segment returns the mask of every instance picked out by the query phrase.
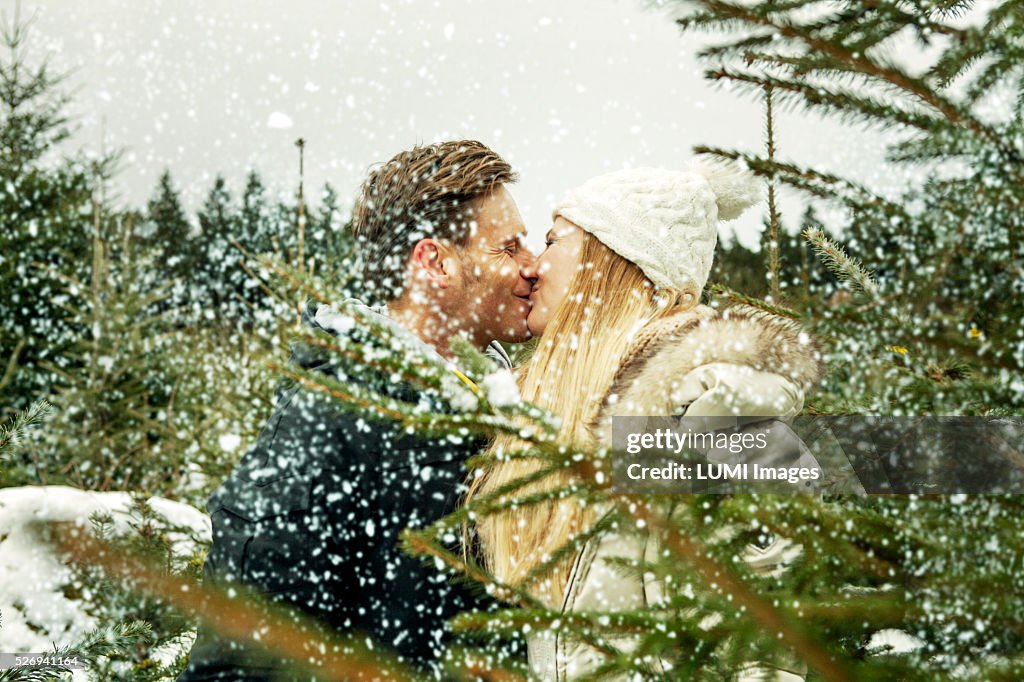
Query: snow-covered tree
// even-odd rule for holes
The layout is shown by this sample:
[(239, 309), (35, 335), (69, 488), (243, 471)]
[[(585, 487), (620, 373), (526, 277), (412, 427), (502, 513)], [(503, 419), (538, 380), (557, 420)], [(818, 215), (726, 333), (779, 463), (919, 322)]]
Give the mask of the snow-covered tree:
[(181, 315), (187, 303), (189, 287), (198, 259), (198, 241), (194, 238), (191, 225), (170, 171), (165, 169), (160, 175), (157, 186), (147, 205), (146, 220), (137, 225), (136, 230), (142, 237), (141, 244), (153, 253), (162, 266), (158, 277), (168, 285), (168, 295), (160, 304), (161, 309), (174, 310), (176, 314)]
[[(919, 179), (886, 196), (870, 190), (863, 178), (841, 176), (785, 158), (785, 150), (770, 145), (763, 155), (720, 149), (704, 149), (728, 158), (741, 158), (764, 177), (848, 210), (849, 222), (837, 228), (852, 257), (818, 228), (803, 232), (820, 256), (845, 283), (846, 294), (802, 315), (823, 335), (835, 339), (833, 380), (815, 402), (822, 411), (895, 414), (938, 413), (982, 414), (1013, 413), (1024, 401), (1024, 332), (1021, 327), (1024, 257), (1021, 242), (1024, 159), (1022, 111), (1021, 4), (1006, 1), (983, 9), (970, 2), (894, 1), (829, 7), (820, 2), (738, 3), (715, 1), (678, 3), (685, 16), (678, 21), (685, 30), (725, 31), (727, 39), (703, 51), (708, 78), (781, 104), (802, 107), (820, 115), (900, 134), (887, 153), (891, 163), (917, 168)], [(922, 48), (910, 59), (894, 59), (893, 44), (911, 39)]]
[(28, 59), (27, 51), (31, 35), (29, 23), (4, 14), (0, 41), (0, 288), (4, 292), (0, 299), (0, 415), (25, 408), (48, 391), (54, 376), (40, 367), (42, 361), (62, 365), (61, 351), (80, 331), (67, 321), (52, 302), (62, 298), (61, 285), (55, 271), (80, 276), (87, 272), (79, 255), (89, 247), (88, 219), (92, 197), (90, 162), (81, 154), (54, 160), (56, 147), (74, 132), (66, 113), (68, 100), (62, 89), (63, 78), (45, 62), (35, 67)]

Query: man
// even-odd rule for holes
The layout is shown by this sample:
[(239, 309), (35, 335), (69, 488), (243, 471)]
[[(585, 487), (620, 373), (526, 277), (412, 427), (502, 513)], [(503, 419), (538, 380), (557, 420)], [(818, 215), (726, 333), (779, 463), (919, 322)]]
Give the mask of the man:
[[(248, 452), (208, 505), (213, 525), (213, 544), (203, 571), (206, 582), (223, 586), (238, 583), (255, 588), (271, 600), (297, 609), (337, 632), (367, 635), (397, 653), (402, 660), (438, 676), (448, 620), (458, 612), (480, 605), (447, 576), (400, 551), (398, 535), (404, 528), (423, 526), (452, 511), (462, 493), (463, 462), (480, 444), (433, 441), (343, 408), (322, 393), (290, 387), (280, 393), (278, 406), (253, 449)], [(519, 274), (534, 258), (521, 244), (525, 226), (505, 186), (516, 179), (509, 164), (478, 141), (457, 141), (406, 150), (370, 173), (355, 208), (353, 226), (365, 289), (383, 308), (354, 307), (364, 315), (382, 314), (381, 321), (425, 355), (451, 367), (450, 339), (458, 333), (508, 366), (508, 358), (493, 339), (515, 342), (527, 340), (530, 284)], [(245, 680), (302, 678), (295, 664), (261, 655), (251, 642), (231, 642), (202, 629), (182, 680)], [(299, 348), (292, 362), (414, 404), (426, 402), (433, 410), (455, 410), (444, 398), (391, 379), (390, 373), (344, 370)], [(329, 331), (345, 343), (372, 344), (375, 339), (352, 320), (360, 316), (323, 306), (305, 315), (312, 328)]]

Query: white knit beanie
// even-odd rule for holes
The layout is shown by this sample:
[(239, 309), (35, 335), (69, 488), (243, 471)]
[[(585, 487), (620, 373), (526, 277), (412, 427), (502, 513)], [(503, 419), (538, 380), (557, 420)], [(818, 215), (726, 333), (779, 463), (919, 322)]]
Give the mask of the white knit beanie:
[(702, 291), (710, 273), (717, 237), (717, 221), (735, 219), (746, 209), (760, 200), (761, 184), (743, 164), (697, 157), (685, 172), (648, 168), (626, 169), (595, 177), (567, 194), (554, 210), (553, 217), (561, 216), (593, 235), (618, 254), (639, 266), (645, 275), (658, 286), (686, 291), (695, 286), (697, 294)]

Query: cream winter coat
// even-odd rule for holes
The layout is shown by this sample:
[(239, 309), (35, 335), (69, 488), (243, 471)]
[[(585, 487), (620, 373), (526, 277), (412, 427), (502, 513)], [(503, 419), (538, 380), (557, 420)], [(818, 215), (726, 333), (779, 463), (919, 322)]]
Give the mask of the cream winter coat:
[[(646, 415), (727, 416), (794, 415), (802, 409), (805, 392), (819, 379), (818, 350), (794, 322), (746, 308), (719, 312), (703, 306), (648, 326), (638, 335), (603, 400), (599, 415), (591, 426), (600, 443), (611, 445), (611, 416)], [(662, 549), (654, 539), (638, 532), (610, 531), (589, 540), (576, 558), (563, 596), (562, 611), (629, 611), (655, 605), (665, 597), (663, 585), (647, 577), (628, 576), (608, 558), (652, 561)], [(542, 679), (566, 682), (590, 673), (605, 661), (601, 653), (560, 631), (535, 632), (529, 644), (530, 668)], [(781, 570), (801, 552), (800, 547), (785, 539), (778, 539), (765, 548), (748, 545), (744, 558), (756, 570), (766, 572)], [(773, 666), (752, 666), (737, 672), (739, 680), (804, 680), (802, 665), (773, 662)], [(631, 641), (614, 640), (610, 643), (624, 651), (631, 650)]]

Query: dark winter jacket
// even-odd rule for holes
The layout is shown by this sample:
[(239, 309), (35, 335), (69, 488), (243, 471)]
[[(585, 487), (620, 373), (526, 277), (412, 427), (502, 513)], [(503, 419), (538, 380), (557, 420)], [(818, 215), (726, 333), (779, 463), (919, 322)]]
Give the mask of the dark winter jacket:
[[(436, 674), (437, 660), (449, 631), (445, 622), (461, 611), (486, 606), (446, 575), (401, 551), (398, 536), (404, 528), (425, 526), (453, 510), (463, 492), (464, 460), (479, 449), (480, 444), (431, 441), (417, 434), (400, 433), (393, 423), (362, 418), (344, 410), (323, 394), (290, 386), (281, 391), (276, 409), (257, 442), (208, 502), (213, 528), (213, 544), (204, 568), (204, 580), (224, 586), (238, 580), (274, 601), (300, 610), (340, 633), (363, 633), (399, 654), (407, 662)], [(295, 671), (294, 664), (269, 661), (251, 646), (228, 642), (203, 629), (180, 681), (278, 679), (281, 670), (294, 672), (282, 679), (309, 679)], [(371, 375), (366, 379), (395, 397), (416, 401), (418, 397), (409, 386)], [(299, 351), (292, 361), (337, 376), (338, 368)], [(311, 315), (306, 322), (318, 328)]]

